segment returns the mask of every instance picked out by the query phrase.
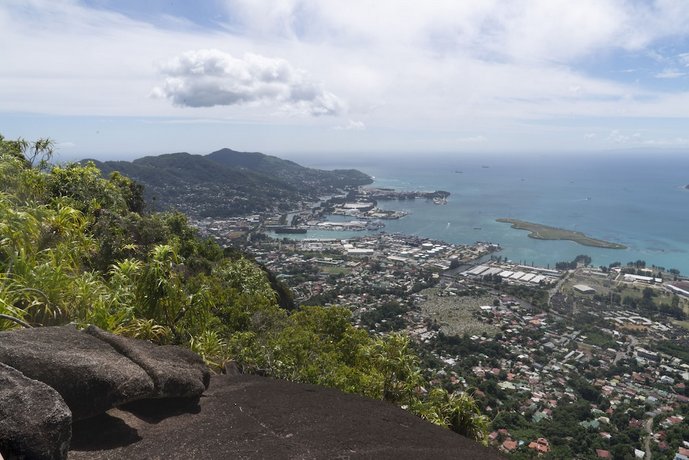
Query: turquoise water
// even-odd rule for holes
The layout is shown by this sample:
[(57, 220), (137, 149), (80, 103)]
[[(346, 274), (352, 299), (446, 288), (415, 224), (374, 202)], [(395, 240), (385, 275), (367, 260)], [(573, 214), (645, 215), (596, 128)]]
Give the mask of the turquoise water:
[[(515, 261), (546, 266), (562, 260), (570, 260), (579, 254), (590, 254), (594, 264), (624, 263), (641, 259), (653, 265), (679, 269), (683, 274), (689, 273), (689, 191), (683, 188), (689, 181), (689, 155), (673, 154), (612, 154), (604, 156), (576, 155), (431, 155), (399, 158), (384, 156), (315, 163), (308, 165), (323, 168), (357, 168), (375, 177), (375, 186), (414, 190), (446, 190), (452, 193), (447, 205), (438, 206), (424, 200), (378, 203), (381, 208), (406, 210), (410, 215), (397, 221), (386, 221), (386, 231), (406, 233), (457, 243), (484, 241), (499, 243), (503, 248), (502, 255)], [(494, 221), (500, 217), (510, 217), (583, 232), (592, 237), (625, 244), (629, 249), (619, 250), (591, 248), (567, 241), (545, 241), (528, 238), (528, 233)]]

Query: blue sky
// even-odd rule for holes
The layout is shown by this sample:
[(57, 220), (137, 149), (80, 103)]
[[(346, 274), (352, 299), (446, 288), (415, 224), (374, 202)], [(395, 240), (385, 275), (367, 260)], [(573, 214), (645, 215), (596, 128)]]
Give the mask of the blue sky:
[(224, 147), (278, 154), (422, 154), (426, 152), (575, 152), (671, 149), (682, 152), (689, 146), (689, 3), (685, 0), (486, 0), (476, 1), (436, 0), (425, 2), (401, 0), (196, 0), (4, 0), (0, 7), (0, 133), (9, 138), (51, 137), (57, 142), (60, 159), (97, 158), (128, 158), (177, 151), (205, 153)]

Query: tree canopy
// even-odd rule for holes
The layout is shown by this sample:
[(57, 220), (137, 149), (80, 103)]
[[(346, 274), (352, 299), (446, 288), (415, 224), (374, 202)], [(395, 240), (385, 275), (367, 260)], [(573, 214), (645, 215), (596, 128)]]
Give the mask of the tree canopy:
[(241, 370), (290, 380), (325, 385), (398, 404), (429, 420), (481, 441), (485, 441), (487, 421), (468, 394), (451, 394), (442, 388), (432, 388), (422, 375), (419, 360), (406, 336), (397, 333), (377, 338), (352, 325), (348, 308), (303, 307), (291, 312), (280, 307), (276, 290), (265, 270), (245, 256), (224, 250), (212, 241), (199, 238), (182, 213), (145, 213), (142, 186), (115, 171), (106, 179), (93, 164), (49, 165), (52, 141), (9, 141), (0, 136), (0, 330), (29, 326), (36, 327), (74, 323), (81, 327), (92, 324), (114, 333), (160, 343), (184, 345), (199, 353), (210, 366), (219, 371), (232, 360)]

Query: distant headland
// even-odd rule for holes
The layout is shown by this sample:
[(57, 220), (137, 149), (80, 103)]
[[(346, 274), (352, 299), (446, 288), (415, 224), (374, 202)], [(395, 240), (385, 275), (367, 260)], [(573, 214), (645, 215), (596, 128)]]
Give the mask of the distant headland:
[(217, 219), (261, 213), (282, 213), (299, 207), (301, 203), (318, 201), (320, 197), (339, 194), (373, 182), (373, 178), (358, 170), (344, 169), (328, 171), (304, 167), (294, 162), (256, 152), (240, 152), (225, 148), (206, 155), (193, 155), (185, 152), (143, 157), (130, 162), (86, 160), (82, 162), (92, 161), (106, 177), (116, 170), (145, 186), (144, 195), (151, 209), (162, 210), (175, 209), (198, 218), (209, 217)]
[(626, 249), (627, 247), (623, 245), (602, 240), (591, 238), (581, 232), (568, 230), (520, 220), (508, 218), (497, 218), (496, 222), (510, 223), (513, 229), (527, 230), (530, 232), (528, 236), (535, 239), (552, 240), (570, 240), (582, 245), (593, 247), (611, 249)]

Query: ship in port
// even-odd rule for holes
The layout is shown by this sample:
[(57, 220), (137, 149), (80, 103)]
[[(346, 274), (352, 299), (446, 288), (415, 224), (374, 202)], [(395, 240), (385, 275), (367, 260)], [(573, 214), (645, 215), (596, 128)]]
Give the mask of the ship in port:
[(273, 229), (273, 231), (277, 234), (303, 234), (307, 233), (307, 229), (306, 228), (294, 227), (278, 227)]

